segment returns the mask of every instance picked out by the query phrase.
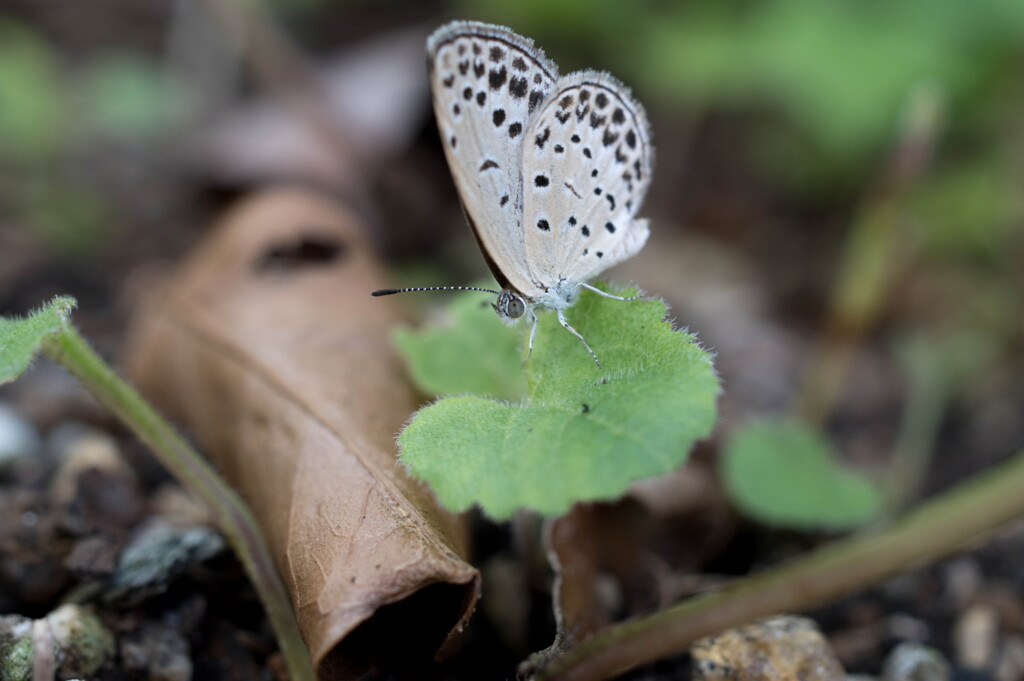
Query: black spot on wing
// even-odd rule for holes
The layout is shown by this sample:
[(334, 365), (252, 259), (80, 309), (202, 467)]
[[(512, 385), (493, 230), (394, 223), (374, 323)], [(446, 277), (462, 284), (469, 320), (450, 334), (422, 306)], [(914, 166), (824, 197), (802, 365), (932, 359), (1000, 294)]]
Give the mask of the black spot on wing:
[(616, 133), (612, 133), (610, 129), (606, 128), (603, 135), (602, 140), (603, 146), (607, 147), (614, 143), (618, 140), (619, 135)]
[(590, 124), (591, 128), (595, 129), (599, 127), (605, 123), (608, 117), (604, 116), (599, 116), (596, 112), (592, 112), (590, 116)]
[(534, 183), (536, 187), (547, 187), (549, 184), (549, 180), (547, 176), (543, 174), (537, 174), (534, 179)]
[(497, 90), (503, 86), (507, 78), (507, 68), (503, 65), (498, 69), (493, 69), (489, 72), (488, 79), (490, 89)]
[(442, 82), (445, 88), (450, 88), (454, 85), (454, 74), (450, 74), (444, 78), (443, 78)]
[(522, 131), (522, 125), (520, 122), (516, 122), (509, 125), (508, 129), (508, 133), (510, 138), (514, 138), (519, 135)]
[(536, 107), (544, 98), (544, 92), (537, 90), (532, 90), (529, 97), (528, 111), (532, 112)]
[(512, 67), (519, 71), (527, 71), (528, 69), (527, 64), (521, 56), (517, 56), (512, 62)]
[(483, 61), (475, 62), (473, 68), (474, 74), (477, 78), (483, 78), (486, 72), (486, 67)]
[(482, 172), (491, 168), (499, 168), (498, 163), (491, 159), (486, 159), (481, 165), (478, 172)]
[(542, 134), (538, 134), (535, 139), (535, 144), (539, 149), (543, 149), (544, 146), (550, 137), (551, 132), (550, 127), (545, 127), (545, 128)]
[(627, 146), (632, 149), (635, 149), (637, 141), (635, 131), (631, 128), (626, 134), (625, 139)]
[(554, 144), (553, 150), (556, 154), (560, 154), (564, 152), (564, 146), (560, 144), (556, 144), (555, 146)]
[(512, 96), (517, 99), (521, 99), (525, 97), (527, 93), (528, 86), (526, 78), (517, 76), (513, 76), (509, 81), (509, 91)]
[(498, 46), (492, 46), (489, 52), (489, 57), (491, 61), (495, 62), (499, 62), (504, 58), (505, 54), (504, 50)]
[(544, 219), (540, 219), (537, 223), (537, 228), (544, 232), (550, 231), (550, 227), (548, 221)]
[(624, 112), (622, 108), (616, 108), (612, 115), (612, 122), (617, 125), (622, 125), (625, 121), (625, 117)]
[(504, 109), (495, 109), (492, 114), (492, 121), (495, 126), (501, 126), (505, 119), (506, 115)]
[(605, 227), (605, 228), (610, 234), (614, 234), (616, 230), (614, 224), (610, 222), (606, 222)]
[(468, 101), (473, 97), (473, 90), (470, 86), (463, 89), (463, 98)]
[(476, 100), (478, 105), (482, 107), (486, 104), (486, 93), (483, 91), (479, 91), (476, 96)]
[(604, 92), (598, 94), (595, 98), (595, 104), (598, 109), (602, 109), (606, 107), (608, 103), (608, 99)]
[(590, 235), (590, 231), (588, 226), (584, 225), (581, 229), (581, 232), (584, 237), (589, 237)]

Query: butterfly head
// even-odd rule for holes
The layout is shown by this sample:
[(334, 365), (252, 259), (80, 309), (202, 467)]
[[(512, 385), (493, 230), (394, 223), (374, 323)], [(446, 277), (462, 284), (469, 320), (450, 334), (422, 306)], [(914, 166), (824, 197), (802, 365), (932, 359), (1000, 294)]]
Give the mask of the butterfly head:
[(515, 324), (528, 311), (528, 303), (521, 295), (508, 289), (503, 289), (499, 294), (496, 302), (492, 305), (501, 320), (509, 325)]

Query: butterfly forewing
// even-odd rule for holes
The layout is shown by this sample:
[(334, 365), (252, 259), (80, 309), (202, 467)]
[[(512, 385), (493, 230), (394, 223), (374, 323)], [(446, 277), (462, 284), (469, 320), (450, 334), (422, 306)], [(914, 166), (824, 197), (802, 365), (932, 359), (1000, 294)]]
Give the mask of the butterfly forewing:
[(635, 219), (649, 184), (653, 159), (649, 128), (644, 111), (619, 81), (605, 73), (586, 71), (563, 76), (533, 119), (523, 146), (523, 223), (526, 258), (532, 278), (552, 286), (563, 280), (582, 282), (635, 253), (644, 245), (648, 234), (647, 220)]
[(530, 41), (500, 27), (470, 22), (454, 22), (439, 29), (428, 40), (427, 48), (434, 107), (444, 148), (459, 194), (480, 244), (500, 283), (528, 294), (534, 285), (528, 278), (529, 267), (522, 231), (523, 192), (522, 157), (525, 136), (532, 120), (556, 83), (558, 70)]

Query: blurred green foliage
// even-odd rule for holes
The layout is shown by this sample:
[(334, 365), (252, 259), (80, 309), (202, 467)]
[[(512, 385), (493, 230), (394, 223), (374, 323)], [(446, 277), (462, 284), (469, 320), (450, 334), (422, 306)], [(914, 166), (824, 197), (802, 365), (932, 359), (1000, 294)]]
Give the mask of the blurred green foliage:
[(113, 212), (100, 188), (91, 184), (87, 167), (90, 150), (101, 144), (157, 139), (182, 122), (187, 102), (183, 92), (153, 58), (137, 53), (101, 52), (94, 58), (68, 64), (68, 55), (33, 28), (0, 15), (0, 196), (11, 222), (28, 230), (50, 249), (67, 255), (88, 256), (101, 248), (110, 229)]
[(40, 37), (26, 27), (0, 17), (0, 154), (19, 160), (30, 161), (48, 159), (59, 150), (64, 143), (66, 107), (61, 94), (61, 79), (56, 59), (49, 47)]
[(860, 474), (841, 468), (828, 441), (817, 431), (795, 421), (780, 419), (766, 419), (746, 424), (733, 433), (722, 452), (719, 462), (723, 481), (732, 501), (745, 513), (767, 524), (800, 529), (842, 530), (857, 527), (875, 518), (882, 509), (882, 497), (875, 485)]

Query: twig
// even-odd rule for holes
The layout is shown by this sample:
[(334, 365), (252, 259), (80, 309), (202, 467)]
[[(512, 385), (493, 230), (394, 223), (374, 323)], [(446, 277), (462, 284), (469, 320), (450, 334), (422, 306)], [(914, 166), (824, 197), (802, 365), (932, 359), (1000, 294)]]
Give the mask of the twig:
[(936, 560), (957, 551), (964, 544), (1024, 513), (1024, 451), (1009, 461), (986, 472), (913, 511), (884, 530), (840, 540), (782, 566), (764, 572), (717, 592), (696, 597), (662, 611), (606, 628), (534, 674), (534, 681), (597, 681), (612, 678), (632, 668), (683, 651), (695, 640), (771, 614), (808, 610), (906, 570)]

